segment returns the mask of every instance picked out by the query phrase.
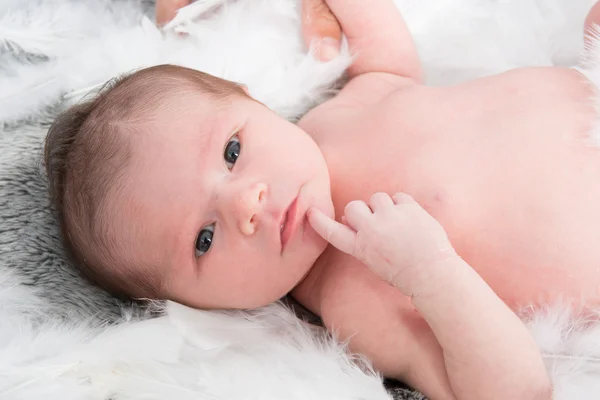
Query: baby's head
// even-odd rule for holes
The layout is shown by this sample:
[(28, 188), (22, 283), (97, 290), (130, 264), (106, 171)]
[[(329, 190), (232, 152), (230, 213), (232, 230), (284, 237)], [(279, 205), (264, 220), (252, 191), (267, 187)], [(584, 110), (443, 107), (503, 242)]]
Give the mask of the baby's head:
[(324, 158), (314, 141), (303, 131), (248, 96), (243, 87), (194, 70), (166, 65), (141, 70), (112, 84), (91, 100), (73, 107), (57, 118), (46, 138), (45, 157), (52, 200), (57, 211), (66, 251), (85, 276), (114, 294), (138, 298), (167, 298), (199, 308), (252, 308), (277, 300), (302, 280), (327, 244), (307, 224), (305, 213), (313, 205), (333, 215), (328, 173)]

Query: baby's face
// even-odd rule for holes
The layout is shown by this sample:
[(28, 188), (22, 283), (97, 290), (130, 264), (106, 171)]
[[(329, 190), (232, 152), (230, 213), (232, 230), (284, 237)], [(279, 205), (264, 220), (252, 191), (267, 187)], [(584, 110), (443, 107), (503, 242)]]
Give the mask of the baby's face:
[(165, 294), (170, 299), (198, 308), (252, 308), (267, 304), (282, 297), (301, 281), (326, 246), (326, 242), (317, 235), (307, 222), (306, 213), (309, 207), (314, 206), (333, 216), (328, 170), (324, 158), (314, 141), (302, 130), (278, 116), (261, 104), (242, 98), (233, 98), (229, 103), (217, 106), (205, 95), (188, 95), (178, 99), (176, 104), (155, 114), (149, 133), (144, 132), (135, 151), (131, 178), (134, 198), (123, 208), (128, 220), (139, 226), (136, 235), (139, 247), (130, 256), (142, 259), (152, 265), (159, 265), (166, 285)]

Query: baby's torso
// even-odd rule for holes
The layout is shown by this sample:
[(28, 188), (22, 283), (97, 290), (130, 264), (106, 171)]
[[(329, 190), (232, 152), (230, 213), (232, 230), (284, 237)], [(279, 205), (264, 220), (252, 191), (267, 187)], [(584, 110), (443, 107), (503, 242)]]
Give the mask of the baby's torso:
[[(376, 191), (405, 192), (411, 195), (443, 225), (457, 251), (511, 307), (534, 303), (585, 297), (587, 302), (596, 303), (600, 298), (600, 150), (586, 145), (587, 134), (595, 117), (592, 105), (593, 90), (577, 71), (554, 68), (539, 68), (519, 70), (453, 87), (433, 88), (415, 85), (398, 77), (374, 74), (360, 77), (349, 83), (340, 95), (310, 112), (299, 124), (319, 142), (330, 168), (333, 198), (338, 221), (346, 204), (353, 199), (367, 200)], [(329, 264), (356, 262), (329, 247), (327, 257)]]

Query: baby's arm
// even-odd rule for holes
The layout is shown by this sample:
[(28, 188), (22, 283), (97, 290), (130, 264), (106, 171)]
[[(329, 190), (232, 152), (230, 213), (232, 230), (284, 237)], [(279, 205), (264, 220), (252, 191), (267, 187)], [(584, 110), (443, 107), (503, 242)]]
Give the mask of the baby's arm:
[(392, 0), (327, 0), (327, 3), (339, 21), (346, 36), (351, 50), (356, 52), (356, 58), (349, 70), (350, 77), (369, 72), (386, 72), (410, 78), (422, 82), (422, 73), (420, 61), (411, 35), (399, 11)]
[(551, 387), (538, 349), (524, 325), (517, 317), (495, 294), (476, 272), (459, 257), (455, 256), (439, 262), (436, 268), (442, 271), (439, 277), (433, 275), (428, 283), (430, 287), (412, 298), (413, 305), (428, 323), (443, 349), (445, 364), (452, 389), (458, 399), (516, 399), (549, 400), (551, 396)]
[(369, 206), (361, 202), (351, 202), (345, 210), (348, 227), (332, 221), (316, 210), (311, 210), (309, 217), (311, 224), (325, 238), (341, 250), (355, 256), (385, 280), (412, 298), (413, 304), (430, 326), (442, 348), (447, 372), (453, 392), (457, 399), (550, 399), (551, 387), (540, 354), (528, 331), (518, 318), (495, 294), (471, 267), (456, 255), (441, 226), (407, 195), (395, 195), (394, 200), (381, 193), (373, 196)]

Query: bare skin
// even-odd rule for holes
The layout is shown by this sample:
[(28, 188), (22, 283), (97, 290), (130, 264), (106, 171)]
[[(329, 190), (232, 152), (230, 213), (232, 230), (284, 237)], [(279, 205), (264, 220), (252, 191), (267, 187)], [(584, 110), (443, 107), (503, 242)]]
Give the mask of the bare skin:
[[(430, 89), (396, 77), (373, 75), (355, 79), (338, 98), (314, 111), (301, 122), (303, 129), (314, 133), (330, 167), (333, 199), (338, 221), (345, 205), (356, 199), (366, 200), (376, 191), (408, 193), (443, 225), (457, 251), (510, 307), (559, 300), (579, 300), (582, 295), (589, 305), (598, 301), (600, 251), (594, 241), (600, 220), (600, 187), (589, 184), (600, 178), (600, 155), (598, 150), (585, 147), (583, 140), (593, 113), (586, 101), (590, 94), (578, 73), (565, 70), (531, 70), (517, 72), (472, 83), (464, 87)], [(452, 398), (439, 344), (408, 298), (371, 274), (360, 261), (330, 246), (323, 254), (309, 277), (293, 294), (322, 316), (326, 324), (337, 329), (343, 339), (352, 336), (351, 349), (370, 356), (385, 374), (406, 380), (435, 399)], [(538, 91), (528, 91), (520, 102), (512, 97), (500, 101), (499, 96), (511, 86), (517, 91), (524, 79), (538, 82)], [(528, 111), (516, 119), (505, 120), (489, 112), (485, 98), (492, 102), (499, 112), (514, 115), (526, 106)], [(379, 101), (370, 98), (362, 89), (380, 84), (386, 88)], [(564, 111), (567, 116), (563, 121), (547, 121), (547, 108)], [(452, 113), (467, 110), (457, 119)], [(456, 327), (451, 330), (459, 337), (463, 336)], [(348, 163), (353, 159), (360, 159), (361, 163)], [(371, 130), (378, 134), (363, 135)], [(481, 99), (474, 105), (472, 98)]]
[[(595, 306), (600, 301), (600, 247), (597, 242), (600, 219), (600, 149), (589, 147), (585, 141), (596, 116), (591, 104), (594, 95), (590, 83), (575, 70), (556, 68), (534, 68), (522, 69), (452, 87), (434, 88), (421, 85), (421, 69), (409, 34), (389, 1), (380, 1), (367, 12), (346, 2), (330, 0), (329, 4), (359, 56), (350, 71), (352, 79), (339, 95), (308, 113), (299, 125), (315, 139), (324, 155), (330, 171), (336, 220), (340, 221), (345, 205), (354, 200), (367, 201), (374, 192), (408, 193), (443, 226), (457, 252), (511, 309), (561, 300)], [(322, 255), (308, 277), (292, 294), (323, 318), (326, 325), (344, 339), (351, 338), (350, 349), (368, 355), (385, 375), (403, 379), (434, 399), (468, 398), (468, 391), (456, 393), (457, 384), (444, 361), (444, 354), (451, 351), (406, 295), (375, 276), (361, 261), (330, 246)], [(503, 377), (508, 368), (493, 374), (480, 363), (470, 372)], [(460, 323), (443, 327), (445, 335), (462, 336)], [(511, 353), (518, 361), (520, 348)], [(370, 29), (375, 20), (379, 29)]]
[[(427, 323), (443, 351), (443, 361), (450, 385), (450, 392), (442, 394), (449, 398), (468, 399), (494, 398), (529, 399), (548, 399), (551, 392), (551, 386), (537, 347), (523, 323), (497, 296), (485, 282), (456, 252), (441, 225), (407, 194), (397, 193), (392, 197), (384, 193), (375, 193), (368, 202), (352, 201), (346, 206), (342, 224), (336, 222), (314, 207), (309, 212), (308, 217), (312, 226), (337, 249), (356, 258), (382, 279), (410, 298), (415, 309)], [(329, 319), (330, 324), (337, 321)]]
[[(556, 299), (561, 293), (576, 301), (581, 296), (589, 303), (597, 303), (600, 286), (600, 250), (595, 239), (600, 221), (600, 185), (591, 185), (600, 175), (600, 149), (588, 147), (584, 141), (594, 115), (589, 100), (592, 93), (581, 75), (573, 70), (535, 69), (516, 71), (450, 88), (427, 88), (394, 76), (364, 75), (354, 81), (335, 99), (311, 112), (301, 123), (302, 128), (313, 133), (332, 169), (333, 196), (337, 211), (353, 199), (367, 199), (377, 189), (388, 192), (401, 190), (412, 195), (444, 226), (457, 250), (491, 284), (499, 295), (513, 307)], [(383, 93), (364, 90), (375, 85), (387, 86)], [(361, 158), (361, 163), (349, 163), (344, 160)], [(390, 159), (398, 160), (392, 169)], [(364, 131), (377, 132), (367, 136)]]

